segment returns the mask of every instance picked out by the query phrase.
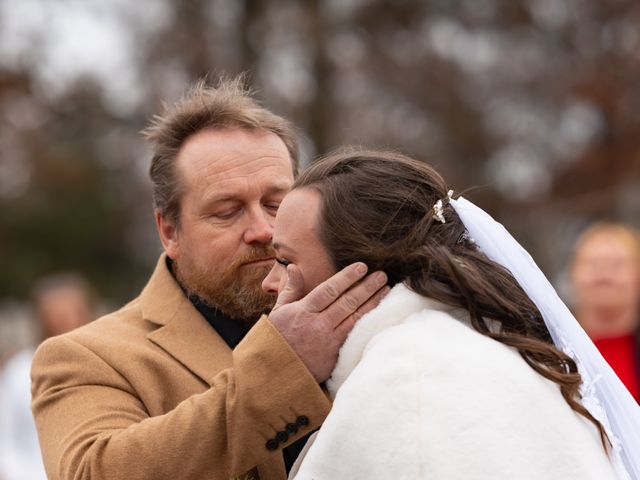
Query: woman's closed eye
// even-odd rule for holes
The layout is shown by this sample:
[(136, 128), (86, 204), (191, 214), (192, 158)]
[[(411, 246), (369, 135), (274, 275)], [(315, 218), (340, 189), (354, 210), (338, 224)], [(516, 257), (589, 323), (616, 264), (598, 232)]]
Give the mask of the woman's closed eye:
[(289, 261), (283, 258), (280, 258), (276, 257), (275, 259), (277, 263), (281, 265), (286, 268), (290, 263)]

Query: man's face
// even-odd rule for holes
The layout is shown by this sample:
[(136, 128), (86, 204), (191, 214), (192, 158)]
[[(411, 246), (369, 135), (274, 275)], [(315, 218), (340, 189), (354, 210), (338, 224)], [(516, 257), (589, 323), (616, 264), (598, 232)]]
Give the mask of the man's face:
[(204, 301), (234, 318), (255, 322), (260, 314), (273, 307), (274, 297), (261, 291), (260, 284), (274, 263), (274, 255), (270, 246), (275, 215), (283, 198), (293, 183), (291, 160), (286, 146), (276, 134), (263, 130), (229, 129), (211, 129), (200, 131), (188, 139), (178, 153), (176, 167), (184, 188), (181, 201), (180, 224), (176, 226), (156, 213), (159, 232), (168, 256), (173, 260), (178, 280), (192, 294), (196, 294)]

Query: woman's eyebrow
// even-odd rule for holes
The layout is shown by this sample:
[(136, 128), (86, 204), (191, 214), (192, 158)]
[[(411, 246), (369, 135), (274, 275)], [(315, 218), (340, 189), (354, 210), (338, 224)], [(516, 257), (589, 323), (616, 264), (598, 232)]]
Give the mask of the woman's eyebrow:
[(279, 250), (283, 249), (287, 250), (291, 250), (291, 248), (284, 244), (280, 242), (274, 242), (273, 241), (272, 246), (275, 250)]

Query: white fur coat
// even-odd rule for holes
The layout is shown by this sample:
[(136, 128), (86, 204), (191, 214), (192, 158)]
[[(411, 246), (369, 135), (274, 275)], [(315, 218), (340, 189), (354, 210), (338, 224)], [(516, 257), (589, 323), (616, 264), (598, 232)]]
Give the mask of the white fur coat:
[(298, 480), (397, 480), (403, 479), (464, 480), (514, 479), (531, 480), (607, 480), (615, 477), (594, 426), (571, 409), (562, 397), (557, 385), (545, 379), (530, 368), (516, 351), (473, 330), (464, 313), (414, 293), (398, 284), (377, 308), (359, 321), (344, 345), (328, 386), (334, 401), (332, 410), (321, 429), (306, 447), (289, 477)]

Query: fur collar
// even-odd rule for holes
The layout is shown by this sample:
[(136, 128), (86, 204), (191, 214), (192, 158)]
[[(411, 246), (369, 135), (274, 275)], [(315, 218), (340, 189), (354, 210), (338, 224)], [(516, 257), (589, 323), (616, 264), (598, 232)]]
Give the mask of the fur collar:
[(408, 317), (420, 311), (431, 310), (447, 313), (456, 319), (468, 325), (469, 321), (466, 311), (449, 306), (430, 298), (417, 294), (401, 283), (393, 287), (389, 293), (376, 308), (362, 317), (356, 324), (350, 333), (340, 351), (336, 366), (332, 373), (331, 377), (327, 382), (327, 388), (332, 398), (334, 398), (338, 390), (360, 361), (366, 350), (368, 344), (376, 335), (389, 328), (403, 323)]

